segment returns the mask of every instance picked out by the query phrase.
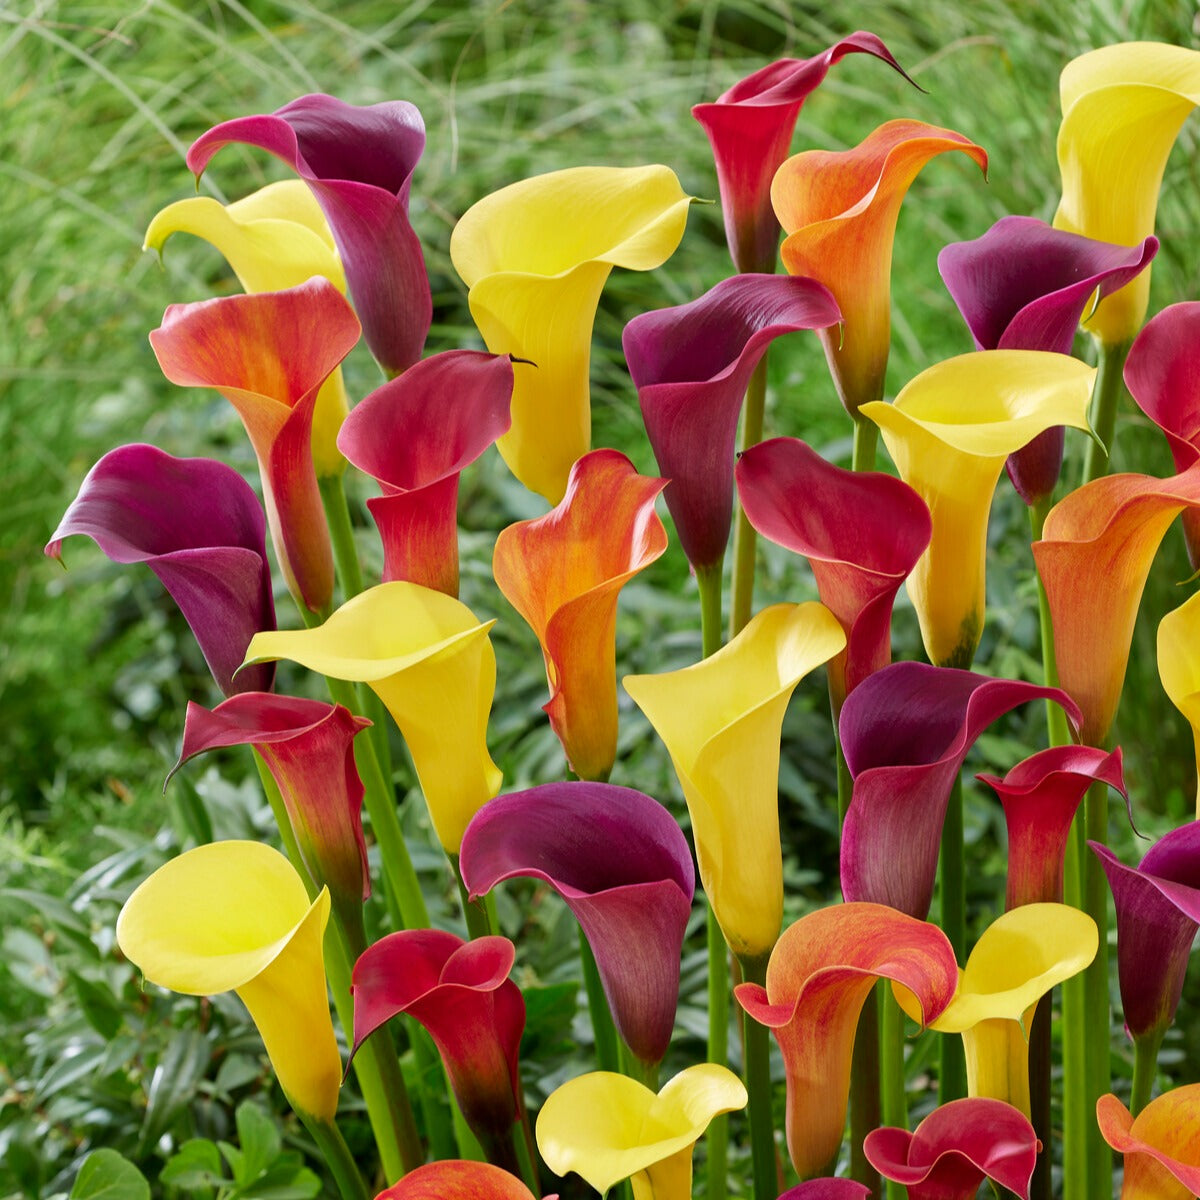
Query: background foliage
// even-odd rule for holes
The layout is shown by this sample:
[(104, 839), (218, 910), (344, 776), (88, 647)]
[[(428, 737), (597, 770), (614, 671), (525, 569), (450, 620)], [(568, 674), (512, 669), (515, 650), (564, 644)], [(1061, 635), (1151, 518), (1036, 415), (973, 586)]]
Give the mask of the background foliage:
[[(414, 181), (413, 221), (426, 246), (436, 308), (430, 348), (479, 345), (446, 251), (453, 222), (477, 198), (517, 178), (573, 164), (667, 162), (694, 196), (717, 195), (707, 142), (688, 110), (771, 58), (812, 55), (856, 27), (878, 32), (925, 93), (860, 55), (839, 66), (803, 110), (794, 147), (852, 145), (883, 120), (902, 114), (957, 128), (991, 152), (988, 184), (947, 155), (917, 180), (900, 220), (894, 271), (894, 339), (889, 395), (925, 365), (971, 346), (934, 267), (937, 250), (1015, 212), (1050, 218), (1057, 200), (1057, 75), (1067, 59), (1098, 44), (1141, 37), (1194, 45), (1193, 6), (1183, 0), (978, 0), (880, 0), (835, 6), (791, 0), (356, 0), (334, 6), (317, 0), (12, 0), (0, 4), (0, 635), (0, 1138), (0, 1196), (65, 1194), (88, 1151), (114, 1146), (156, 1178), (187, 1138), (202, 1138), (158, 1182), (169, 1193), (268, 1195), (310, 1195), (312, 1182), (279, 1140), (258, 1043), (236, 1003), (145, 995), (113, 949), (112, 921), (130, 887), (190, 838), (264, 834), (269, 824), (240, 757), (189, 770), (162, 796), (188, 698), (214, 702), (208, 674), (186, 628), (148, 571), (113, 568), (88, 545), (67, 546), (68, 575), (40, 552), (90, 464), (115, 444), (138, 440), (252, 469), (251, 453), (224, 401), (166, 384), (146, 342), (167, 304), (237, 290), (216, 253), (183, 237), (168, 244), (164, 269), (139, 247), (152, 213), (193, 191), (182, 151), (201, 130), (235, 115), (269, 111), (307, 91), (328, 91), (357, 104), (406, 97), (424, 112), (429, 144)], [(539, 711), (545, 685), (535, 644), (495, 591), (487, 570), (495, 530), (540, 510), (491, 454), (463, 480), (464, 598), (478, 613), (496, 614), (500, 683), (490, 736), (509, 788), (557, 776), (561, 754)], [(620, 446), (646, 471), (654, 469), (620, 350), (619, 331), (635, 312), (690, 300), (730, 272), (717, 208), (694, 206), (680, 251), (652, 276), (614, 273), (597, 317), (593, 367), (596, 443)], [(1143, 827), (1192, 810), (1191, 737), (1162, 695), (1154, 668), (1153, 631), (1189, 568), (1174, 534), (1147, 590), (1119, 731)], [(832, 747), (819, 678), (798, 694), (788, 718), (782, 783), (792, 912), (833, 895)], [(533, 893), (512, 893), (500, 911), (508, 933), (520, 928), (538, 1052), (535, 1097), (559, 1083), (584, 1032), (573, 1019), (573, 938), (560, 910)], [(667, 670), (699, 656), (692, 586), (678, 547), (622, 596), (618, 671)], [(1004, 487), (993, 518), (989, 627), (979, 659), (999, 673), (1035, 676), (1035, 621), (1024, 513)], [(815, 339), (795, 337), (772, 353), (773, 431), (801, 435), (834, 460), (849, 458), (848, 431)], [(1200, 171), (1193, 118), (1167, 165), (1151, 311), (1200, 293), (1195, 217)], [(677, 802), (666, 759), (633, 711), (624, 715), (618, 781)], [(266, 156), (230, 150), (202, 189), (229, 199), (283, 173)], [(1126, 414), (1114, 466), (1171, 473), (1161, 435)], [(811, 597), (808, 577), (766, 548), (761, 599)], [(1170, 1049), (1190, 1080), (1200, 1059), (1200, 1018), (1184, 1009)], [(1007, 770), (1026, 731), (1015, 723), (982, 744), (988, 770)], [(701, 964), (685, 965), (681, 1029), (702, 1031)], [(449, 882), (432, 847), (416, 854), (431, 893), (448, 897)], [(1002, 864), (996, 850), (980, 856), (981, 901), (992, 905)], [(995, 846), (996, 811), (979, 799), (973, 809), (978, 844)], [(379, 382), (366, 356), (352, 359), (347, 382), (358, 396)], [(898, 612), (898, 654), (920, 656), (912, 612)], [(220, 1138), (241, 1146), (249, 1162), (221, 1152)], [(421, 814), (405, 816), (420, 846)]]

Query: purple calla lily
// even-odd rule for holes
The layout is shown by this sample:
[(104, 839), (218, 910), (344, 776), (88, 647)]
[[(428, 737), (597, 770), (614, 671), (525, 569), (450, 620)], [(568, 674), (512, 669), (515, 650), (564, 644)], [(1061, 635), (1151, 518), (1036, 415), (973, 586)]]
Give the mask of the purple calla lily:
[(932, 899), (942, 824), (951, 790), (969, 749), (988, 725), (1018, 705), (1041, 698), (1057, 701), (1076, 727), (1082, 718), (1075, 703), (1062, 690), (913, 662), (902, 662), (883, 668), (864, 681), (845, 701), (839, 723), (841, 743), (854, 784), (843, 832), (841, 852), (841, 881), (844, 898), (887, 904), (918, 919), (925, 919)]
[[(1097, 290), (1100, 298), (1116, 291), (1148, 267), (1159, 247), (1153, 235), (1132, 246), (1121, 246), (1058, 230), (1032, 217), (1012, 216), (1000, 219), (980, 238), (946, 246), (937, 257), (939, 270), (972, 335), (977, 349), (1022, 349), (1070, 354), (1076, 329)], [(1064, 445), (1064, 428), (1055, 426), (1007, 459), (1007, 471), (1019, 495), (1029, 506), (1047, 499), (1057, 483)]]
[(643, 314), (627, 323), (622, 340), (648, 434), (662, 476), (672, 480), (664, 495), (692, 569), (713, 568), (723, 557), (731, 523), (736, 429), (749, 378), (773, 339), (786, 333), (835, 325), (842, 319), (837, 304), (824, 286), (809, 279), (766, 275), (741, 275), (724, 280), (693, 302)]
[(300, 97), (272, 113), (233, 119), (209, 129), (190, 146), (186, 163), (198, 179), (219, 149), (233, 142), (257, 146), (285, 162), (309, 185), (328, 222), (344, 267), (349, 290), (371, 352), (389, 375), (398, 374), (420, 359), (432, 316), (430, 290), (421, 245), (411, 225), (408, 210), (412, 173), (425, 147), (425, 124), (416, 106), (402, 100), (357, 107), (322, 93)]
[(214, 460), (199, 458), (178, 459), (148, 444), (131, 444), (111, 450), (92, 467), (44, 551), (60, 559), (63, 538), (80, 533), (91, 538), (110, 560), (121, 563), (145, 562), (164, 584), (189, 624), (221, 692), (228, 697), (241, 691), (269, 691), (274, 679), (273, 663), (246, 668), (235, 677), (254, 632), (275, 629), (276, 619), (265, 546), (265, 516), (255, 493), (236, 471)]
[(659, 1063), (670, 1042), (678, 996), (681, 947), (694, 893), (694, 869), (686, 838), (670, 813), (654, 799), (632, 789), (588, 781), (547, 784), (494, 799), (474, 816), (464, 835), (459, 866), (471, 896), (481, 895), (503, 880), (520, 876), (540, 879), (550, 884), (571, 908), (591, 946), (617, 1028), (632, 1051), (646, 1063)]

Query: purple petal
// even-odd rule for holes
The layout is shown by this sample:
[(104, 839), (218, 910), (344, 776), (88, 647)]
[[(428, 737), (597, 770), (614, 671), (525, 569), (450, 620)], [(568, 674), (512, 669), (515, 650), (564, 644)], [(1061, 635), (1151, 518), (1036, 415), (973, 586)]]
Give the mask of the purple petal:
[(275, 613), (265, 547), (265, 518), (253, 490), (237, 472), (219, 462), (201, 458), (179, 459), (147, 444), (131, 444), (113, 449), (94, 465), (44, 551), (60, 559), (62, 539), (75, 534), (87, 535), (113, 562), (144, 562), (155, 572), (184, 615), (223, 695), (270, 689), (275, 675), (273, 663), (250, 667), (235, 676), (254, 633), (275, 628)]

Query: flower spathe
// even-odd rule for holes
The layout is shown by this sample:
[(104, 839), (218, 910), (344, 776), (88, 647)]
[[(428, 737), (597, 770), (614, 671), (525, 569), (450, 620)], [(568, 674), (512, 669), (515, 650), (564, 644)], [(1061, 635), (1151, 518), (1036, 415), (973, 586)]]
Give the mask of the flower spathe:
[[(469, 1160), (450, 1159), (431, 1162), (418, 1167), (376, 1196), (374, 1200), (535, 1200), (534, 1196), (522, 1182), (507, 1171), (490, 1164)], [(547, 1195), (542, 1200), (558, 1200), (557, 1195)]]
[(590, 448), (589, 362), (592, 327), (601, 290), (613, 266), (645, 271), (663, 264), (682, 239), (689, 203), (674, 173), (664, 165), (631, 168), (576, 167), (516, 182), (478, 201), (459, 219), (449, 244), (453, 265), (467, 286), (471, 312), (489, 351), (521, 357), (537, 366), (516, 374), (512, 404), (512, 428), (496, 443), (505, 461), (520, 481), (555, 505), (563, 497), (571, 465)]
[(316, 276), (301, 285), (281, 291), (229, 297), (169, 307), (150, 340), (163, 373), (175, 385), (216, 389), (229, 400), (242, 420), (260, 466), (268, 521), (281, 569), (297, 601), (316, 613), (328, 605), (333, 589), (332, 553), (310, 445), (317, 391), (357, 342), (361, 328), (348, 303), (327, 279)]
[[(629, 1047), (643, 1062), (658, 1063), (666, 1052), (673, 1028), (678, 998), (682, 944), (690, 914), (695, 881), (690, 850), (684, 834), (670, 813), (654, 799), (632, 789), (583, 781), (546, 784), (493, 799), (474, 816), (463, 837), (459, 867), (465, 885), (473, 898), (514, 876), (543, 879), (559, 893), (575, 915), (591, 947), (617, 1029)], [(596, 855), (597, 845), (604, 845), (604, 856)]]
[(844, 152), (808, 151), (789, 158), (778, 170), (771, 185), (772, 206), (787, 236), (780, 251), (787, 273), (814, 278), (829, 287), (841, 311), (844, 327), (820, 334), (838, 393), (849, 414), (856, 417), (862, 404), (882, 399), (890, 341), (890, 281), (893, 241), (901, 202), (920, 170), (933, 157), (951, 151), (962, 151), (986, 172), (987, 153), (960, 133), (911, 120), (895, 120), (878, 127), (860, 145)]
[(602, 1195), (622, 1179), (631, 1178), (635, 1200), (691, 1200), (693, 1147), (715, 1116), (745, 1107), (748, 1097), (743, 1083), (724, 1066), (706, 1063), (689, 1067), (669, 1080), (656, 1094), (636, 1080), (610, 1072), (591, 1072), (568, 1081), (549, 1095), (537, 1119), (536, 1136), (540, 1153), (550, 1169), (560, 1176), (574, 1170)]
[(259, 630), (274, 628), (276, 618), (265, 543), (266, 524), (261, 506), (248, 483), (234, 469), (208, 458), (179, 459), (148, 444), (131, 444), (111, 450), (92, 467), (45, 548), (45, 554), (61, 560), (63, 539), (78, 534), (89, 536), (109, 559), (120, 563), (145, 562), (175, 600), (193, 632), (216, 683), (223, 694), (270, 689), (274, 678), (273, 666), (238, 671), (251, 637)]
[[(204, 239), (224, 255), (246, 293), (277, 291), (300, 285), (313, 276), (323, 276), (345, 293), (345, 276), (326, 220), (308, 187), (298, 179), (271, 183), (238, 201), (224, 205), (210, 197), (199, 196), (178, 201), (157, 212), (147, 229), (143, 249), (155, 249), (161, 256), (167, 239), (181, 231)], [(338, 429), (349, 410), (341, 368), (337, 367), (320, 388), (314, 409), (312, 447), (314, 466), (319, 477), (336, 475), (346, 463), (335, 447)]]
[(786, 333), (832, 325), (840, 320), (840, 312), (828, 290), (814, 280), (758, 274), (728, 277), (691, 303), (641, 314), (627, 324), (621, 338), (652, 449), (662, 474), (671, 481), (665, 498), (692, 569), (715, 569), (724, 555), (731, 522), (736, 433), (743, 402), (753, 372), (774, 339)]
[(330, 909), (329, 893), (324, 889), (311, 904), (300, 877), (281, 853), (261, 843), (225, 840), (198, 847), (168, 862), (140, 885), (122, 908), (116, 927), (118, 946), (151, 983), (185, 994), (206, 995), (235, 990), (253, 1017), (284, 1093), (296, 1110), (326, 1125), (334, 1120), (342, 1071), (331, 1020), (321, 944)]
[[(1193, 595), (1189, 600), (1166, 615), (1159, 624), (1157, 636), (1157, 661), (1160, 680), (1169, 699), (1192, 727), (1198, 771), (1200, 775), (1200, 595)], [(1197, 815), (1200, 816), (1200, 788), (1197, 797)]]
[(457, 504), (460, 473), (509, 428), (514, 366), (508, 358), (470, 350), (453, 350), (430, 356), (367, 395), (346, 420), (338, 436), (338, 447), (349, 461), (379, 482), (384, 494), (366, 501), (379, 530), (384, 550), (383, 581), (408, 580), (457, 596), (459, 580)]
[(668, 543), (665, 528), (653, 508), (666, 480), (639, 475), (630, 460), (616, 450), (600, 449), (584, 455), (572, 466), (563, 500), (547, 515), (510, 525), (497, 536), (492, 569), (501, 592), (533, 630), (541, 647), (551, 694), (545, 709), (572, 771), (583, 780), (606, 780), (615, 759), (618, 727), (615, 660), (617, 594), (627, 581), (662, 555)]
[(847, 646), (827, 667), (835, 715), (849, 692), (891, 660), (890, 631), (894, 595), (928, 545), (931, 532), (930, 512), (918, 494), (900, 479), (880, 473), (848, 471), (829, 463), (798, 438), (774, 438), (751, 447), (740, 456), (735, 471), (740, 500), (750, 524), (764, 537), (808, 559), (823, 603), (834, 613), (846, 634)]
[(1200, 1084), (1190, 1084), (1169, 1091), (1152, 1100), (1135, 1118), (1115, 1095), (1108, 1094), (1097, 1099), (1096, 1118), (1105, 1141), (1124, 1156), (1124, 1179), (1120, 1200), (1190, 1200), (1200, 1193)]
[[(1132, 245), (1154, 232), (1158, 196), (1168, 155), (1185, 119), (1200, 100), (1200, 51), (1147, 41), (1108, 45), (1075, 58), (1064, 67), (1059, 81), (1062, 118), (1056, 145), (1062, 181), (1062, 196), (1053, 221), (1057, 228), (1118, 244)], [(1110, 297), (1102, 299), (1087, 328), (1105, 344), (1129, 342), (1143, 321), (1148, 303), (1150, 274), (1148, 269)]]
[(776, 942), (782, 918), (782, 860), (778, 814), (778, 770), (782, 719), (792, 692), (802, 677), (845, 647), (845, 636), (835, 617), (823, 605), (811, 602), (799, 605), (776, 605), (760, 611), (733, 641), (698, 664), (670, 673), (624, 677), (623, 686), (650, 721), (668, 749), (690, 812), (702, 885), (729, 946), (741, 959), (764, 957)]
[(863, 1150), (871, 1164), (886, 1178), (905, 1185), (910, 1200), (974, 1200), (985, 1177), (1025, 1200), (1041, 1145), (1029, 1120), (1013, 1106), (994, 1099), (975, 1097), (956, 1100), (939, 1107), (920, 1122), (914, 1132), (896, 1128), (880, 1128), (867, 1134)]
[(247, 662), (286, 658), (333, 678), (368, 683), (391, 713), (408, 745), (437, 836), (448, 853), (457, 855), (463, 832), (472, 815), (498, 791), (502, 777), (486, 748), (486, 724), (495, 685), (495, 657), (487, 633), (494, 622), (480, 623), (465, 605), (442, 593), (405, 581), (374, 586), (345, 603), (318, 628), (257, 634), (247, 650)]
[(941, 929), (881, 905), (847, 902), (810, 913), (788, 927), (772, 951), (766, 973), (766, 986), (745, 982), (734, 989), (737, 1000), (753, 1019), (773, 1030), (783, 1055), (787, 1087), (787, 1144), (792, 1163), (802, 1180), (816, 1175), (831, 1161), (841, 1143), (849, 1089), (851, 1056), (860, 1009), (877, 979), (886, 978), (902, 985), (918, 1000), (923, 1025), (939, 1015), (952, 997), (958, 975), (953, 950)]
[(346, 281), (372, 355), (391, 376), (420, 359), (433, 312), (422, 250), (408, 213), (412, 174), (425, 146), (425, 127), (417, 107), (402, 100), (357, 107), (325, 94), (309, 94), (271, 113), (239, 118), (214, 126), (194, 141), (187, 154), (187, 166), (198, 178), (222, 146), (238, 143), (260, 147), (289, 165), (311, 189), (327, 220), (345, 270)]
[(770, 190), (773, 175), (786, 157), (801, 108), (810, 94), (823, 82), (830, 68), (850, 53), (865, 53), (880, 59), (904, 76), (902, 69), (880, 39), (869, 32), (856, 31), (810, 59), (780, 59), (741, 79), (713, 102), (694, 105), (691, 112), (707, 134), (714, 156), (727, 240), (736, 269), (740, 272), (768, 271), (774, 268), (780, 226), (771, 207)]
[(919, 493), (933, 516), (931, 542), (906, 581), (918, 618), (926, 651), (934, 665), (965, 668), (971, 664), (984, 624), (986, 536), (992, 496), (1006, 458), (1045, 430), (1058, 425), (1088, 429), (1086, 414), (1096, 370), (1068, 356), (1046, 352), (995, 350), (953, 357), (925, 370), (902, 389), (892, 405), (877, 401), (862, 407), (861, 414), (877, 424), (901, 477)]

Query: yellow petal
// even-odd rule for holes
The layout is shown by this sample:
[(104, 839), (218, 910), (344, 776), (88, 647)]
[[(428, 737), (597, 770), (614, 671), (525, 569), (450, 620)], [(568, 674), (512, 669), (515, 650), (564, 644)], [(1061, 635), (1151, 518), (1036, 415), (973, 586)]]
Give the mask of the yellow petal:
[(480, 623), (465, 605), (443, 593), (408, 582), (390, 582), (367, 590), (340, 607), (320, 628), (256, 633), (247, 650), (247, 662), (286, 658), (333, 678), (369, 683), (394, 718), (408, 744), (437, 835), (448, 853), (457, 854), (466, 825), (477, 810), (498, 792), (502, 776), (486, 750), (486, 725), (495, 685), (495, 656), (487, 633), (495, 622)]
[(1006, 457), (1049, 427), (1067, 425), (1087, 430), (1086, 413), (1096, 370), (1066, 355), (1029, 351), (991, 350), (951, 358), (921, 373), (902, 390), (892, 405), (877, 401), (863, 406), (860, 412), (878, 425), (901, 477), (919, 493), (930, 509), (933, 522), (931, 542), (906, 582), (931, 662), (941, 666), (969, 667), (984, 623), (986, 531), (993, 493)]
[(514, 375), (511, 430), (496, 443), (517, 478), (555, 504), (563, 497), (570, 467), (590, 446), (589, 366), (591, 334), (598, 298), (612, 266), (648, 271), (666, 261), (681, 239), (690, 202), (672, 171), (660, 165), (635, 168), (581, 167), (551, 173), (512, 184), (478, 202), (461, 218), (450, 239), (453, 265), (468, 286), (471, 311), (489, 350), (529, 360), (537, 366), (519, 366)]
[(294, 1107), (325, 1123), (333, 1120), (342, 1068), (330, 1017), (321, 944), (331, 905), (327, 889), (310, 905), (301, 878), (282, 855), (266, 845), (242, 841), (224, 841), (201, 846), (167, 863), (136, 889), (123, 908), (117, 923), (118, 945), (149, 981), (181, 993), (203, 995), (235, 990), (251, 1012), (282, 1088)]
[[(1197, 763), (1200, 769), (1200, 592), (1161, 619), (1157, 637), (1157, 655), (1160, 680), (1170, 700), (1189, 722), (1193, 731)], [(1200, 818), (1200, 790), (1197, 799), (1197, 814)]]
[(623, 682), (626, 690), (646, 715), (668, 749), (690, 811), (702, 882), (726, 939), (737, 956), (754, 958), (768, 953), (778, 937), (782, 916), (782, 871), (778, 813), (778, 771), (780, 732), (784, 713), (792, 691), (804, 675), (845, 648), (845, 634), (831, 612), (819, 603), (779, 605), (762, 610), (724, 649), (690, 668), (659, 675), (627, 676)]
[[(1063, 194), (1053, 224), (1058, 228), (1121, 245), (1133, 245), (1154, 231), (1157, 201), (1169, 152), (1186, 117), (1200, 101), (1200, 52), (1174, 45), (1142, 42), (1107, 46), (1076, 58), (1064, 68), (1059, 85), (1063, 115), (1057, 144)], [(1104, 342), (1115, 344), (1131, 339), (1143, 321), (1148, 303), (1150, 272), (1148, 268), (1123, 288), (1104, 299), (1085, 326)]]

